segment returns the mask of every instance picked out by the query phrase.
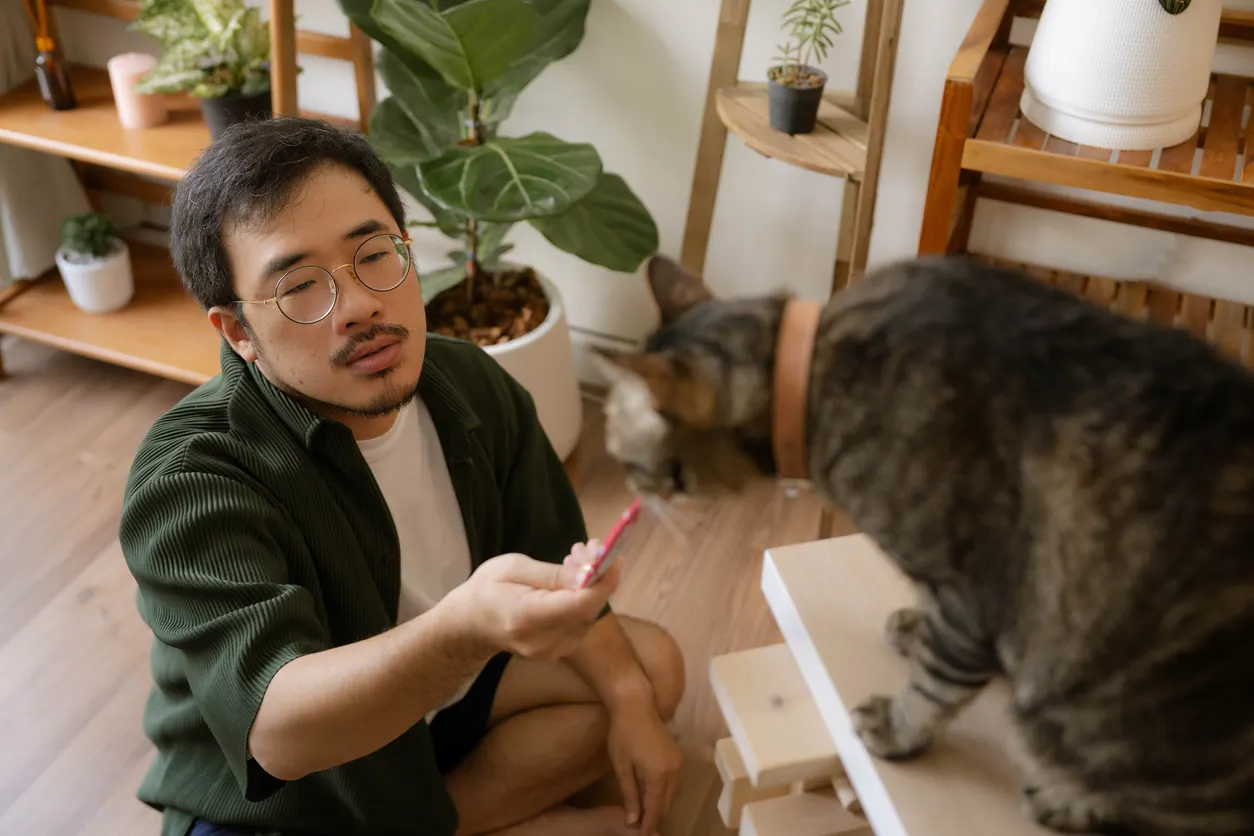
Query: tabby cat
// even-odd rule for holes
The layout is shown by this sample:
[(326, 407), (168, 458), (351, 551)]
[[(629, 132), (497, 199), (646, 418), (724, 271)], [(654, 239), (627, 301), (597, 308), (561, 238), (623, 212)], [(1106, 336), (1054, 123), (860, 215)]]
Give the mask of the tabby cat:
[[(1254, 376), (1185, 331), (1127, 319), (1019, 273), (962, 259), (936, 258), (904, 262), (873, 271), (829, 301), (819, 321), (808, 391), (807, 460), (816, 493), (848, 515), (912, 579), (919, 606), (895, 612), (886, 625), (887, 640), (912, 663), (909, 685), (894, 696), (877, 696), (855, 708), (855, 728), (873, 755), (906, 760), (922, 752), (995, 675), (1006, 677), (1031, 770), (1023, 789), (1025, 813), (1053, 831), (1164, 836), (1231, 836), (1254, 833)], [(648, 276), (663, 322), (639, 353), (603, 353), (598, 360), (612, 384), (606, 405), (608, 450), (624, 465), (632, 489), (653, 496), (735, 490), (748, 466), (771, 475), (771, 378), (776, 337), (786, 295), (719, 301), (674, 262), (656, 256)]]

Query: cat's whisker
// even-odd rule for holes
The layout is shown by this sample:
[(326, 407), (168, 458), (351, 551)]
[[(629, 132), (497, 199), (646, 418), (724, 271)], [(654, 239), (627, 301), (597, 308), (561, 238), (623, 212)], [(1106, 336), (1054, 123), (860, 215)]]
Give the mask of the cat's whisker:
[(644, 505), (652, 512), (654, 516), (668, 531), (671, 535), (686, 551), (690, 544), (687, 537), (671, 515), (669, 507), (659, 496), (649, 496), (644, 498)]

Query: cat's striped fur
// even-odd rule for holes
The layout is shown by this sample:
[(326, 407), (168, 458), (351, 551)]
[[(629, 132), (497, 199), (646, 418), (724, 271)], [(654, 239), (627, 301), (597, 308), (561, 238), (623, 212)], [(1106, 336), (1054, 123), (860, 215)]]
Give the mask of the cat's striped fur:
[[(1024, 276), (964, 260), (932, 259), (876, 270), (833, 299), (820, 321), (809, 391), (808, 459), (816, 492), (843, 510), (917, 583), (920, 605), (890, 618), (887, 638), (913, 661), (910, 685), (899, 694), (874, 698), (858, 708), (855, 721), (864, 742), (877, 756), (906, 759), (920, 753), (993, 676), (1006, 675), (1032, 772), (1023, 794), (1028, 814), (1058, 831), (1180, 836), (1254, 834), (1254, 376), (1189, 334), (1120, 317)], [(626, 466), (634, 489), (664, 495), (679, 489), (702, 494), (725, 484), (729, 463), (757, 463), (769, 474), (770, 371), (783, 296), (717, 301), (672, 262), (656, 257), (649, 275), (664, 321), (640, 354), (608, 355), (601, 364), (614, 383), (607, 401), (607, 446)]]

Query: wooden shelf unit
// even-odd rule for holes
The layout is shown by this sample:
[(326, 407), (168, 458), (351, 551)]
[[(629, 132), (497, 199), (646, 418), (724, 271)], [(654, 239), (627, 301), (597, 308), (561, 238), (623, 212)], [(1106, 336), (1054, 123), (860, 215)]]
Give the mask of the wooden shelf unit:
[(790, 137), (769, 127), (766, 83), (742, 81), (738, 78), (751, 0), (722, 0), (709, 76), (703, 119), (680, 258), (685, 267), (698, 276), (703, 273), (722, 170), (727, 137), (730, 132), (748, 147), (769, 158), (845, 181), (833, 276), (833, 292), (863, 273), (867, 258), (904, 0), (874, 0), (868, 1), (856, 89), (850, 92), (827, 89), (815, 133)]
[(852, 93), (827, 92), (820, 106), (814, 133), (791, 136), (770, 128), (767, 85), (741, 82), (735, 86), (718, 90), (716, 101), (717, 111), (722, 123), (746, 145), (761, 154), (821, 174), (846, 178), (861, 178), (866, 171), (869, 125), (855, 114), (856, 104)]
[(0, 308), (0, 333), (5, 333), (113, 364), (194, 385), (205, 382), (219, 372), (220, 337), (194, 300), (183, 291), (165, 248), (129, 242), (135, 278), (135, 296), (126, 307), (112, 314), (91, 314), (80, 311), (72, 302), (55, 270)]
[[(198, 385), (218, 373), (220, 339), (203, 312), (181, 287), (166, 251), (132, 241), (132, 263), (137, 293), (128, 307), (110, 314), (85, 314), (73, 305), (56, 268), (40, 277), (18, 281), (0, 293), (0, 335), (9, 335), (171, 379)], [(197, 102), (187, 95), (167, 95), (170, 120), (146, 130), (126, 130), (120, 124), (105, 69), (71, 64), (71, 79), (78, 107), (55, 112), (42, 101), (34, 78), (0, 97), (0, 142), (70, 159), (94, 208), (100, 210), (100, 193), (118, 194), (153, 203), (169, 202), (172, 187), (211, 140)], [(370, 39), (350, 23), (347, 38), (296, 29), (294, 0), (269, 0), (273, 110), (276, 115), (299, 113), (365, 131), (375, 100), (374, 67)], [(298, 52), (343, 60), (353, 65), (358, 103), (358, 119), (346, 119), (297, 107), (296, 78)], [(49, 0), (55, 37), (58, 10), (65, 8), (125, 21), (134, 20), (139, 10), (136, 0)]]
[(169, 122), (146, 130), (125, 130), (119, 122), (107, 72), (101, 69), (71, 65), (70, 78), (78, 104), (74, 110), (53, 111), (42, 101), (35, 78), (0, 98), (0, 142), (129, 173), (170, 181), (180, 178), (210, 139), (197, 103), (188, 96), (168, 96)]
[[(921, 255), (948, 253), (999, 261), (968, 249), (977, 200), (985, 199), (1254, 247), (1254, 229), (1161, 211), (1112, 205), (1108, 202), (1061, 194), (1049, 187), (1064, 187), (1208, 211), (1254, 217), (1254, 123), (1244, 126), (1244, 109), (1254, 102), (1254, 78), (1213, 73), (1203, 123), (1194, 135), (1179, 145), (1147, 151), (1125, 151), (1077, 145), (1047, 134), (1022, 116), (1019, 106), (1028, 47), (1011, 41), (1012, 26), (1019, 20), (1040, 17), (1041, 0), (985, 0), (949, 69), (944, 89), (918, 250)], [(1147, 281), (1121, 281), (1033, 264), (1021, 265), (1035, 276), (1127, 314), (1193, 330), (1243, 362), (1254, 365), (1245, 332), (1254, 326), (1246, 304), (1181, 292)], [(1225, 9), (1220, 30), (1220, 41), (1254, 45), (1254, 12)]]

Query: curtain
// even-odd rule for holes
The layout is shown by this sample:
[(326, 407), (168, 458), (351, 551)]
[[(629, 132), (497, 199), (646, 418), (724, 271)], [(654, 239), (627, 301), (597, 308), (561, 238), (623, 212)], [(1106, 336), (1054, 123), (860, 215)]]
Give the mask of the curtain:
[[(16, 279), (34, 278), (54, 266), (54, 254), (59, 244), (60, 221), (67, 214), (91, 211), (87, 197), (68, 161), (59, 157), (0, 143), (0, 290)], [(34, 41), (21, 0), (0, 0), (0, 93), (6, 92), (33, 78), (36, 53)]]

